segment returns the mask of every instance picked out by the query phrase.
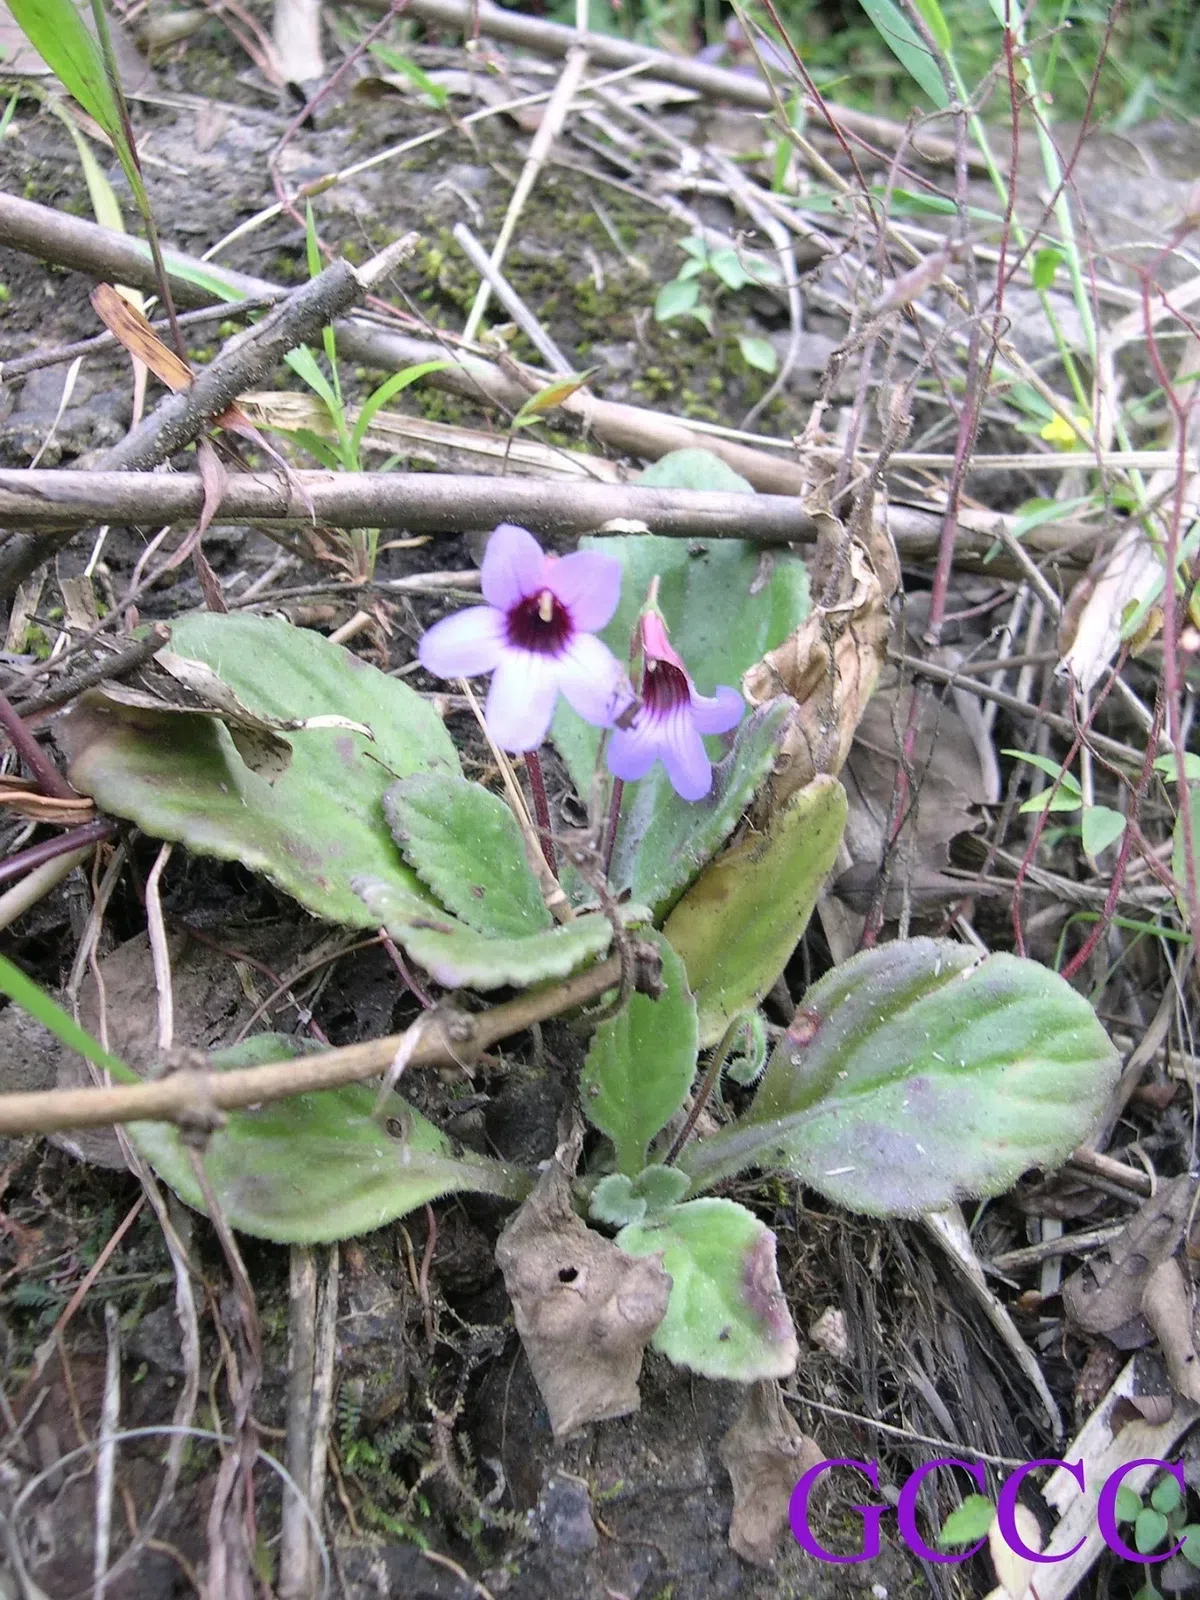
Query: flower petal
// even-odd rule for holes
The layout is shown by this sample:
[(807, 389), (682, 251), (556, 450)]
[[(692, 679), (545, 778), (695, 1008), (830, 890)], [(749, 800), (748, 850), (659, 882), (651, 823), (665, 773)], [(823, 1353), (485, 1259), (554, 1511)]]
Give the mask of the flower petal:
[(579, 551), (550, 563), (546, 576), (547, 585), (570, 613), (573, 625), (579, 630), (593, 632), (603, 628), (611, 619), (619, 603), (623, 568), (617, 558), (594, 551)]
[(486, 722), (493, 739), (501, 748), (513, 752), (525, 752), (536, 748), (545, 740), (557, 696), (559, 663), (551, 658), (509, 648), (504, 653), (492, 679), (486, 707)]
[(633, 725), (627, 729), (615, 728), (611, 732), (606, 753), (606, 762), (612, 775), (624, 781), (635, 781), (645, 776), (659, 758), (659, 741), (656, 720), (640, 712)]
[(495, 669), (500, 662), (505, 646), (504, 614), (488, 605), (461, 610), (441, 620), (426, 632), (420, 641), (418, 657), (422, 666), (434, 675), (446, 678), (469, 677)]
[(660, 754), (670, 780), (677, 793), (686, 801), (698, 801), (708, 794), (712, 786), (711, 764), (688, 708), (682, 707), (660, 723)]
[(742, 717), (745, 707), (742, 697), (736, 690), (728, 686), (719, 686), (711, 698), (702, 696), (693, 691), (691, 697), (691, 710), (695, 726), (700, 733), (706, 735), (724, 733), (737, 726)]
[(522, 527), (505, 523), (499, 525), (490, 536), (482, 563), (481, 573), (483, 594), (489, 604), (506, 611), (523, 599), (538, 593), (546, 584), (546, 557), (534, 536)]
[(588, 722), (600, 727), (610, 727), (622, 710), (633, 701), (633, 692), (623, 667), (604, 644), (591, 633), (578, 633), (568, 644), (555, 663), (559, 687), (575, 711)]

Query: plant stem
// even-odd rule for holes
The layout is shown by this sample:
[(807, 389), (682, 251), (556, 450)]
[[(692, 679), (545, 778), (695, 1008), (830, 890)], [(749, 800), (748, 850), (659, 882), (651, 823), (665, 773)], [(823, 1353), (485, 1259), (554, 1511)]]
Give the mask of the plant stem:
[(609, 875), (619, 823), (624, 784), (620, 777), (613, 780), (603, 848), (603, 872), (606, 879)]
[(7, 697), (0, 693), (0, 723), (18, 755), (36, 782), (41, 793), (62, 800), (78, 800), (78, 796), (42, 748), (16, 712)]
[(694, 1098), (693, 1103), (682, 1128), (676, 1137), (664, 1161), (664, 1165), (673, 1165), (690, 1137), (701, 1114), (732, 1052), (738, 1033), (742, 1026), (742, 1014), (738, 1013), (729, 1023), (712, 1058)]
[(535, 749), (525, 754), (525, 762), (539, 835), (539, 843), (550, 871), (557, 876), (556, 857), (548, 803), (539, 754)]
[(41, 842), (0, 861), (0, 883), (7, 882), (65, 854), (105, 841), (117, 833), (117, 824), (109, 818), (101, 818)]

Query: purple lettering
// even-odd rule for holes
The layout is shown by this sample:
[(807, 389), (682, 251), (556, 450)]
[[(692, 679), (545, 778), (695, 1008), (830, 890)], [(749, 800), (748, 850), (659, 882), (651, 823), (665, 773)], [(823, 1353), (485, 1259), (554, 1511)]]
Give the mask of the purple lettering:
[(1171, 1549), (1157, 1555), (1145, 1554), (1127, 1546), (1119, 1533), (1115, 1510), (1118, 1491), (1126, 1475), (1140, 1467), (1160, 1468), (1173, 1476), (1186, 1495), (1186, 1483), (1181, 1463), (1169, 1464), (1153, 1458), (1143, 1458), (1124, 1463), (1106, 1481), (1100, 1493), (1097, 1508), (1097, 1522), (1107, 1547), (1124, 1560), (1149, 1564), (1161, 1563), (1182, 1550), (1184, 1541), (1180, 1541)]
[(862, 1514), (864, 1532), (863, 1550), (857, 1554), (839, 1555), (828, 1552), (814, 1538), (808, 1523), (808, 1503), (811, 1487), (822, 1473), (838, 1466), (849, 1466), (864, 1474), (878, 1493), (879, 1486), (877, 1465), (848, 1458), (837, 1458), (821, 1462), (807, 1471), (796, 1484), (789, 1502), (789, 1520), (794, 1537), (802, 1549), (817, 1560), (838, 1564), (855, 1564), (877, 1558), (880, 1552), (879, 1526), (885, 1508), (858, 1504), (853, 1508)]
[(938, 1551), (926, 1544), (916, 1525), (915, 1513), (918, 1494), (925, 1478), (939, 1468), (957, 1466), (966, 1471), (979, 1486), (980, 1490), (986, 1492), (986, 1480), (982, 1465), (953, 1458), (938, 1458), (917, 1468), (906, 1481), (901, 1491), (897, 1507), (897, 1513), (900, 1532), (908, 1546), (922, 1559), (938, 1564), (958, 1564), (971, 1558), (984, 1548), (987, 1539), (982, 1539), (970, 1548), (960, 1553)]
[(1082, 1491), (1085, 1487), (1085, 1477), (1082, 1463), (1070, 1463), (1055, 1459), (1042, 1458), (1025, 1463), (1008, 1478), (1000, 1492), (997, 1505), (997, 1523), (1002, 1539), (1009, 1549), (1024, 1559), (1041, 1564), (1052, 1564), (1066, 1560), (1075, 1555), (1085, 1542), (1083, 1538), (1070, 1550), (1059, 1555), (1050, 1555), (1037, 1552), (1024, 1543), (1017, 1526), (1015, 1516), (1019, 1491), (1023, 1481), (1030, 1472), (1039, 1467), (1062, 1467), (1074, 1477)]

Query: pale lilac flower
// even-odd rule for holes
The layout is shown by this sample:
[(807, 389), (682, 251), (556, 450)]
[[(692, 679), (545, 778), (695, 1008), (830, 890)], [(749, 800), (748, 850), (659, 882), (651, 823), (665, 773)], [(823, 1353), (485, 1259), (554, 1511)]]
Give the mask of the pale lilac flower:
[(661, 617), (651, 609), (641, 617), (641, 639), (644, 662), (640, 702), (627, 726), (615, 726), (610, 736), (607, 758), (611, 773), (624, 781), (640, 779), (660, 759), (676, 792), (685, 800), (696, 801), (708, 794), (712, 785), (712, 766), (700, 736), (727, 732), (738, 724), (745, 708), (741, 697), (733, 687), (719, 686), (712, 697), (699, 696), (683, 662), (670, 643)]
[(546, 737), (559, 690), (583, 719), (604, 728), (633, 700), (625, 671), (594, 632), (608, 624), (619, 602), (622, 566), (615, 558), (595, 552), (577, 552), (561, 558), (546, 554), (527, 529), (503, 523), (491, 534), (482, 565), (482, 591), (487, 604), (450, 615), (425, 632), (418, 651), (422, 667), (441, 678), (465, 677), (493, 673), (485, 714), (490, 733), (499, 746), (515, 753), (535, 750)]

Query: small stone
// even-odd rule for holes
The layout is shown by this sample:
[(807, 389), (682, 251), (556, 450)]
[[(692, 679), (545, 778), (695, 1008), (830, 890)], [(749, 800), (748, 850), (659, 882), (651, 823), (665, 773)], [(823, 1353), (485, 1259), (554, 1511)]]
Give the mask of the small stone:
[(844, 1313), (838, 1308), (829, 1306), (811, 1325), (808, 1331), (810, 1340), (818, 1347), (840, 1362), (849, 1361), (850, 1348)]
[(558, 1550), (570, 1554), (586, 1553), (597, 1547), (598, 1535), (591, 1514), (589, 1491), (585, 1483), (575, 1478), (554, 1474), (548, 1479), (538, 1503), (537, 1520), (542, 1535)]

